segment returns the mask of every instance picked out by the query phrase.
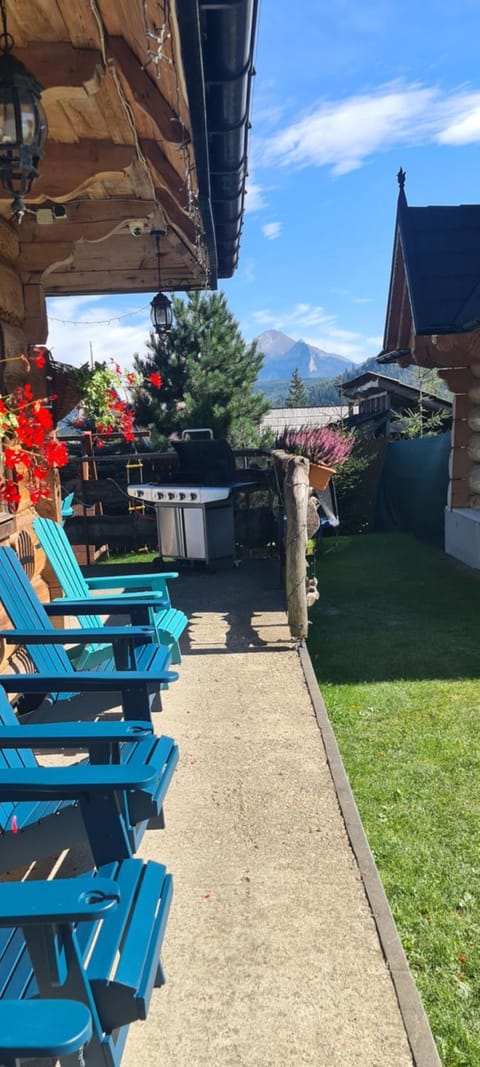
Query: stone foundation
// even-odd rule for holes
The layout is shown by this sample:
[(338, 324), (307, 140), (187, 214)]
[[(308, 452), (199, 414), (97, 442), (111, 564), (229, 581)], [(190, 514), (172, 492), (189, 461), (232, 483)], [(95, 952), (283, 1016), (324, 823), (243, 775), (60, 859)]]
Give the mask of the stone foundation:
[(480, 511), (472, 508), (457, 508), (451, 509), (445, 508), (445, 552), (461, 562), (475, 569), (480, 569)]

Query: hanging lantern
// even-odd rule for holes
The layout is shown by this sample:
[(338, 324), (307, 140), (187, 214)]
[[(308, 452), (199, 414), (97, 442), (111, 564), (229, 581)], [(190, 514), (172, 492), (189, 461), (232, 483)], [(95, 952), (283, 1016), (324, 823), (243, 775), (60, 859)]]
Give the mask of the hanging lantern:
[(172, 323), (172, 311), (171, 302), (165, 294), (159, 292), (154, 298), (151, 303), (151, 318), (154, 329), (159, 334), (166, 333), (171, 329)]
[(25, 211), (24, 196), (29, 193), (33, 182), (39, 175), (38, 162), (44, 153), (48, 130), (45, 114), (41, 104), (42, 87), (34, 76), (11, 53), (14, 46), (14, 39), (7, 31), (5, 0), (0, 0), (0, 12), (4, 28), (0, 36), (0, 181), (12, 199), (12, 213), (20, 222)]
[(161, 292), (160, 255), (160, 237), (163, 231), (151, 231), (156, 240), (156, 246), (158, 277), (158, 285), (159, 291), (151, 303), (151, 319), (155, 332), (159, 335), (167, 333), (171, 328), (173, 320), (171, 302), (167, 296)]

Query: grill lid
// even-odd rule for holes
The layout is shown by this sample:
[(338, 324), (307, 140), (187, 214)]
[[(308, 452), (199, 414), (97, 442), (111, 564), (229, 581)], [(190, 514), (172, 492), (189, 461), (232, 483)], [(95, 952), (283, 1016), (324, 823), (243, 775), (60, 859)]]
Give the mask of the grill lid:
[(177, 454), (178, 460), (178, 473), (181, 477), (182, 482), (186, 484), (210, 486), (224, 486), (231, 485), (237, 480), (238, 474), (236, 467), (234, 454), (228, 442), (222, 438), (217, 440), (175, 441), (171, 442)]

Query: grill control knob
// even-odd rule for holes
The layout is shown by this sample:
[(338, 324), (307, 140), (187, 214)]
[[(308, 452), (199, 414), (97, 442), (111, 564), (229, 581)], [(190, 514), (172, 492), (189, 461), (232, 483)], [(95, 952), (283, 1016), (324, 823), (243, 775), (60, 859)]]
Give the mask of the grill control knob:
[(181, 501), (185, 499), (186, 495), (184, 492), (180, 492), (179, 495), (179, 500)]
[(157, 498), (158, 500), (162, 500), (164, 497), (164, 493), (159, 491), (157, 494)]
[(190, 494), (190, 498), (192, 501), (197, 500), (197, 493), (195, 492), (191, 492)]
[(168, 499), (170, 500), (174, 500), (175, 498), (175, 493), (171, 492), (169, 492), (168, 495)]

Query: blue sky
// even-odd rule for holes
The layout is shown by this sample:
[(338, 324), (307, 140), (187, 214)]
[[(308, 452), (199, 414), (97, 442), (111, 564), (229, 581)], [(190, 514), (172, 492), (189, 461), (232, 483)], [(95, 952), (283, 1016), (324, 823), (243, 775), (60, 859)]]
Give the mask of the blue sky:
[[(220, 283), (247, 340), (272, 327), (357, 361), (377, 353), (381, 347), (397, 193), (396, 174), (401, 164), (407, 171), (406, 195), (411, 205), (480, 203), (480, 10), (477, 0), (403, 0), (366, 0), (360, 5), (352, 0), (261, 0), (252, 117), (249, 188), (239, 266), (233, 279)], [(78, 364), (88, 360), (90, 340), (97, 359), (116, 358), (127, 367), (148, 336), (148, 296), (49, 300), (50, 342), (57, 360)], [(103, 325), (63, 325), (54, 319), (96, 322), (141, 309), (137, 314)]]

